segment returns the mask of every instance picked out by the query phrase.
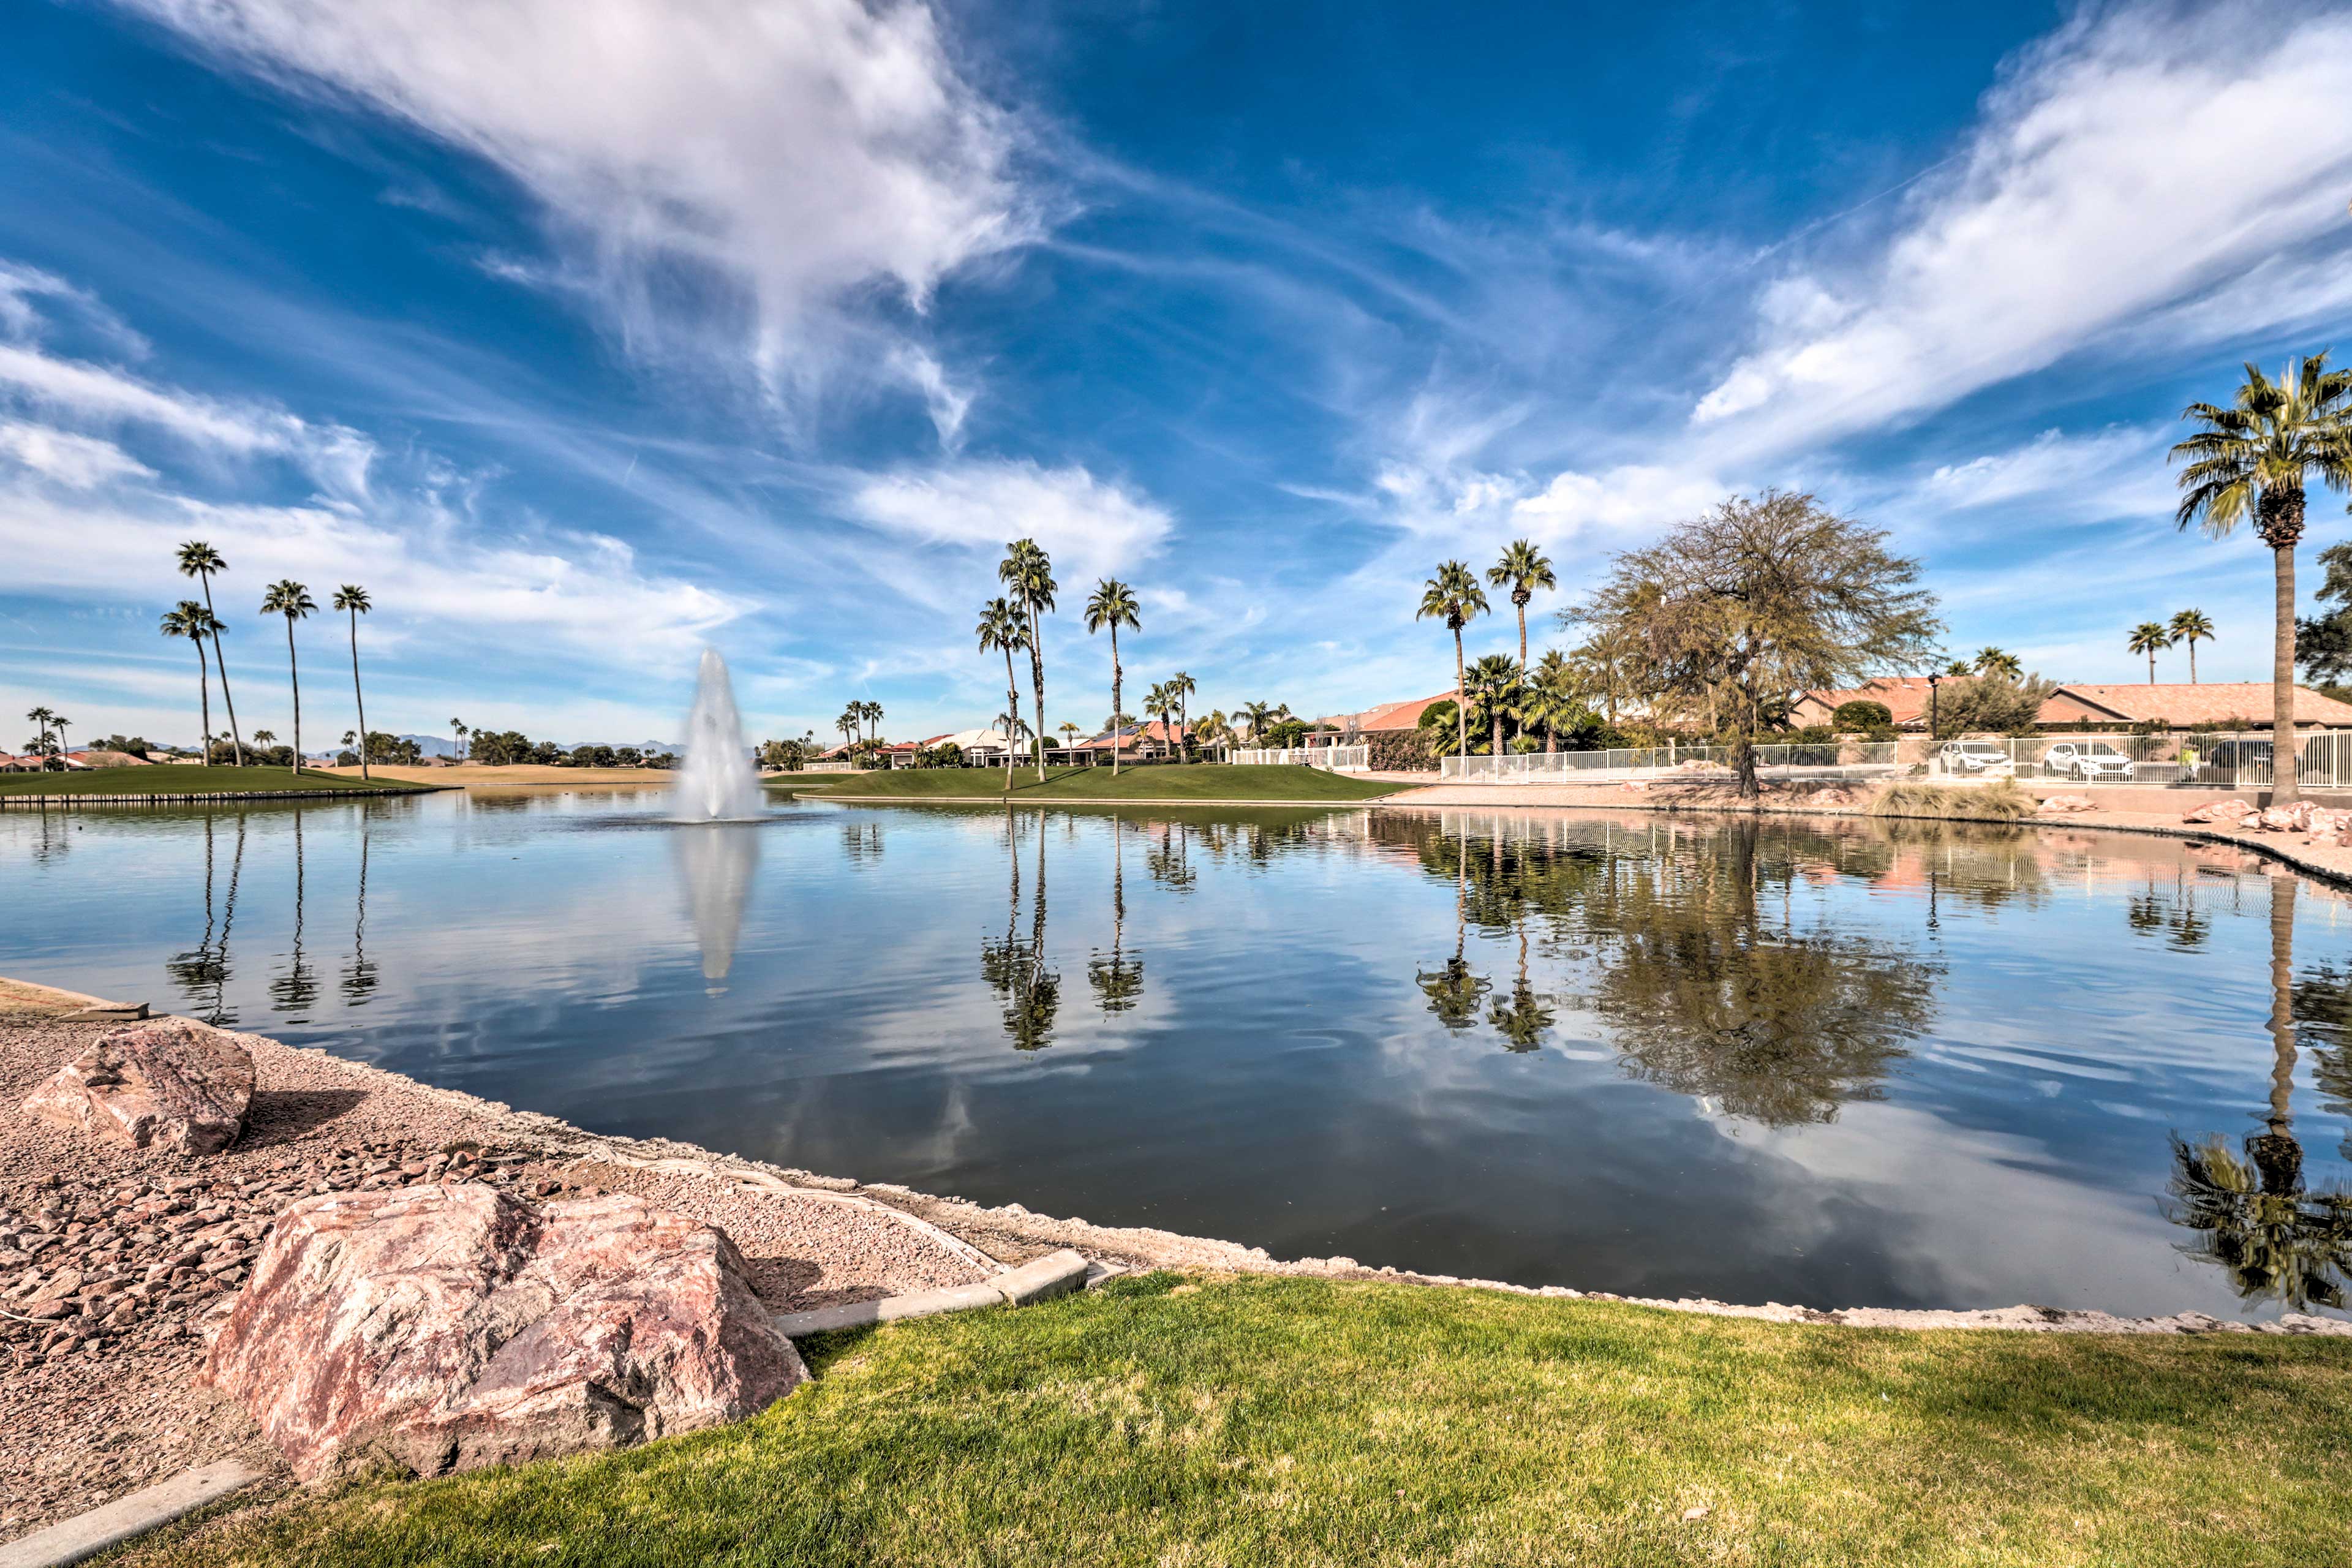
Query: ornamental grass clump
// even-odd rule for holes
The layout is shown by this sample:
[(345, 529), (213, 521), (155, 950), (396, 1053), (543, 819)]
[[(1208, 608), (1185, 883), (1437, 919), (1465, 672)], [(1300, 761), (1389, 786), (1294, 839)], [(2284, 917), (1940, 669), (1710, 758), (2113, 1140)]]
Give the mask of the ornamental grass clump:
[(1885, 817), (2016, 821), (2035, 816), (2039, 805), (2035, 799), (2010, 778), (1985, 785), (1954, 785), (1908, 782), (1895, 782), (1871, 801), (1866, 815)]

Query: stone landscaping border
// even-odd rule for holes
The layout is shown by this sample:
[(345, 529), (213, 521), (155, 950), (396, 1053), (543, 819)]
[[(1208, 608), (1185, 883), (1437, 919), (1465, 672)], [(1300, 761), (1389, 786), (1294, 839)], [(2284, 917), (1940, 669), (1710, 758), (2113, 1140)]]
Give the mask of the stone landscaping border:
[(71, 1519), (68, 1519), (0, 1546), (0, 1568), (65, 1568), (172, 1522), (233, 1494), (262, 1479), (263, 1473), (234, 1459), (198, 1468)]
[(936, 1289), (869, 1301), (847, 1303), (797, 1312), (773, 1314), (777, 1328), (790, 1339), (897, 1321), (997, 1305), (1021, 1306), (1068, 1294), (1123, 1270), (1091, 1263), (1077, 1252), (1066, 1247), (977, 1284)]

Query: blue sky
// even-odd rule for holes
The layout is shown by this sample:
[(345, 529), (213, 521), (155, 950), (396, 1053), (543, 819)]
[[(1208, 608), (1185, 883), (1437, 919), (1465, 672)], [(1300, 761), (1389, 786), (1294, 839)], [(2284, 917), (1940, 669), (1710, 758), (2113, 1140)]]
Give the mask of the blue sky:
[[(852, 695), (882, 700), (893, 737), (965, 727), (998, 711), (1002, 675), (969, 637), (1003, 540), (1033, 532), (1054, 552), (1065, 591), (1048, 636), (1049, 721), (1106, 713), (1108, 654), (1076, 613), (1094, 577), (1117, 572), (1142, 592), (1144, 628), (1121, 643), (1131, 682), (1191, 671), (1200, 710), (1257, 698), (1330, 712), (1450, 685), (1451, 645), (1411, 613), (1430, 566), (1531, 533), (1559, 562), (1565, 604), (1610, 556), (1732, 492), (1806, 488), (1925, 557), (1959, 650), (1999, 642), (2058, 678), (2137, 679), (2126, 628), (2194, 604), (2218, 622), (2206, 679), (2266, 675), (2269, 564), (2253, 542), (2176, 536), (2164, 453), (2185, 402), (2228, 395), (2240, 361), (2352, 343), (2352, 12), (2323, 5), (918, 5), (900, 0), (124, 0), (13, 6), (0, 91), (0, 701), (168, 740), (194, 734), (193, 654), (156, 636), (180, 538), (215, 543), (241, 720), (287, 732), (282, 629), (251, 613), (271, 578), (366, 584), (379, 607), (362, 630), (375, 726), (445, 733), (448, 717), (564, 739), (672, 734), (703, 643), (726, 653), (758, 733), (822, 732)], [(350, 725), (342, 627), (304, 626), (308, 736)], [(2341, 497), (2314, 505), (2314, 546), (2346, 536)], [(1502, 616), (1473, 626), (1474, 654), (1512, 640)]]

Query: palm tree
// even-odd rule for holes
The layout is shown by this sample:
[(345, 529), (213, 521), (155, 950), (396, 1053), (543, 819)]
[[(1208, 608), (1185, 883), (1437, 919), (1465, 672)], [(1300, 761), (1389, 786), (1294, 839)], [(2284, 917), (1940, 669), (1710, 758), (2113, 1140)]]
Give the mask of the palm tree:
[(161, 619), (161, 634), (166, 637), (185, 638), (192, 641), (199, 659), (202, 750), (205, 763), (209, 763), (210, 725), (209, 721), (209, 683), (208, 666), (205, 654), (204, 638), (209, 629), (209, 613), (200, 602), (184, 599), (172, 610), (165, 613)]
[(2284, 805), (2300, 800), (2294, 745), (2294, 551), (2304, 531), (2305, 485), (2311, 479), (2339, 489), (2352, 488), (2352, 372), (2327, 370), (2325, 353), (2306, 357), (2273, 383), (2251, 363), (2231, 407), (2193, 403), (2181, 416), (2200, 425), (2199, 432), (2171, 447), (2171, 458), (2190, 459), (2178, 478), (2185, 495), (2175, 516), (2179, 528), (2201, 521), (2209, 537), (2222, 538), (2251, 515), (2257, 536), (2273, 552), (2274, 595), (2273, 805)]
[(1176, 724), (1178, 741), (1181, 747), (1182, 759), (1189, 762), (1191, 751), (1188, 706), (1189, 697), (1197, 692), (1197, 682), (1187, 673), (1180, 671), (1169, 679), (1166, 689), (1175, 703), (1177, 716)]
[(1528, 657), (1526, 621), (1527, 607), (1537, 589), (1556, 589), (1557, 582), (1552, 564), (1530, 540), (1520, 539), (1506, 548), (1496, 565), (1486, 569), (1487, 584), (1498, 587), (1510, 584), (1509, 596), (1517, 615), (1520, 667), (1525, 668)]
[(2168, 626), (2174, 639), (2187, 645), (2192, 685), (2198, 682), (2194, 645), (2200, 640), (2213, 640), (2215, 637), (2213, 624), (2200, 610), (2190, 608), (2176, 613)]
[(1542, 724), (1546, 733), (1546, 754), (1558, 753), (1558, 728), (1560, 722), (1572, 717), (1580, 707), (1581, 690), (1575, 668), (1559, 649), (1549, 649), (1538, 662), (1529, 683), (1528, 721)]
[(273, 744), (277, 738), (273, 731), (267, 729), (260, 729), (256, 731), (257, 748), (266, 748)]
[(46, 758), (48, 754), (48, 731), (55, 718), (54, 711), (43, 704), (28, 710), (26, 716), (27, 721), (37, 724), (37, 732), (34, 747), (35, 753), (44, 757), (43, 771), (47, 771)]
[(1484, 656), (1467, 670), (1465, 696), (1476, 704), (1492, 726), (1491, 754), (1499, 759), (1504, 753), (1504, 720), (1514, 714), (1522, 676), (1520, 668), (1506, 653)]
[(1274, 721), (1274, 710), (1271, 704), (1261, 701), (1252, 701), (1241, 705), (1237, 715), (1245, 720), (1249, 727), (1251, 740), (1254, 746), (1263, 746), (1263, 733)]
[[(1122, 625), (1139, 631), (1139, 606), (1130, 585), (1112, 577), (1099, 580), (1085, 606), (1085, 623), (1089, 635), (1108, 628), (1110, 636), (1112, 661), (1112, 714), (1123, 712), (1121, 693), (1123, 672), (1118, 656), (1118, 631)], [(1114, 777), (1118, 776), (1119, 749), (1115, 736), (1112, 753)], [(1117, 729), (1116, 717), (1111, 727)]]
[(449, 722), (457, 756), (462, 758), (467, 754), (468, 749), (465, 740), (470, 732), (467, 727), (457, 718), (453, 716)]
[[(354, 697), (358, 710), (360, 733), (365, 733), (364, 711), (356, 645), (356, 623), (357, 616), (372, 612), (372, 603), (366, 591), (360, 585), (347, 584), (341, 586), (332, 602), (332, 608), (349, 614), (351, 628), (351, 647), (354, 682)], [(363, 780), (370, 777), (367, 756), (362, 746), (360, 754)]]
[(201, 579), (205, 607), (212, 618), (208, 628), (214, 639), (214, 658), (222, 681), (232, 736), (234, 765), (244, 766), (242, 743), (219, 637), (226, 626), (219, 621), (210, 593), (210, 575), (228, 570), (226, 561), (211, 544), (197, 540), (183, 542), (177, 550), (177, 564), (182, 575)]
[[(1444, 562), (1428, 582), (1415, 618), (1442, 618), (1453, 635), (1455, 645), (1458, 696), (1467, 696), (1463, 690), (1465, 677), (1462, 630), (1468, 621), (1487, 609), (1487, 603), (1471, 571), (1458, 560)], [(1457, 753), (1465, 759), (1468, 756), (1466, 702), (1457, 702)]]
[(1073, 738), (1080, 731), (1080, 728), (1076, 722), (1066, 721), (1056, 727), (1058, 731), (1063, 734), (1066, 756), (1073, 743)]
[(1024, 538), (1009, 542), (1006, 555), (999, 567), (999, 577), (1010, 588), (1012, 598), (1024, 612), (1027, 647), (1032, 669), (1034, 703), (1035, 757), (1039, 783), (1045, 777), (1043, 706), (1044, 677), (1040, 614), (1054, 610), (1056, 588), (1048, 554), (1034, 539)]
[(296, 656), (294, 627), (297, 621), (313, 613), (317, 607), (304, 584), (288, 578), (272, 584), (265, 593), (260, 610), (262, 615), (278, 614), (285, 617), (288, 636), (294, 721), (292, 771), (299, 779), (301, 763), (299, 666)]
[(2156, 679), (2155, 655), (2171, 645), (2172, 637), (2167, 626), (2162, 623), (2150, 621), (2140, 624), (2133, 628), (2127, 642), (2127, 649), (2136, 654), (2145, 654), (2148, 661), (2149, 683), (2154, 684)]
[(48, 721), (49, 726), (57, 731), (58, 752), (61, 770), (68, 765), (66, 759), (68, 749), (66, 735), (67, 729), (73, 721), (61, 713), (52, 713)]
[(884, 708), (877, 700), (860, 700), (856, 705), (861, 721), (872, 728), (868, 738), (877, 742), (881, 739), (878, 727), (884, 716)]
[(2000, 678), (2014, 681), (2022, 679), (2023, 666), (2016, 657), (1995, 646), (1987, 646), (1978, 651), (1970, 664), (1969, 672), (1976, 676)]
[[(1004, 658), (1007, 684), (1007, 714), (1018, 715), (1019, 707), (1013, 654), (1026, 647), (1027, 641), (1025, 622), (1019, 609), (1008, 598), (997, 597), (983, 606), (975, 632), (980, 651), (1002, 650)], [(1012, 788), (1013, 730), (1005, 729), (1006, 791)]]
[(1176, 703), (1166, 683), (1162, 682), (1152, 686), (1142, 700), (1141, 709), (1146, 717), (1158, 717), (1164, 728)]

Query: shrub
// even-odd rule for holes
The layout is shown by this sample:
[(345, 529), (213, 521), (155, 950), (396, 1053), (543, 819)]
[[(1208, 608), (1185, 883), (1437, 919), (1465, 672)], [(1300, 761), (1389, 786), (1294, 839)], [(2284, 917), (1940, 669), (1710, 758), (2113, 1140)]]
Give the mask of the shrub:
[(1868, 731), (1891, 726), (1893, 721), (1891, 709), (1884, 703), (1868, 700), (1852, 700), (1839, 705), (1832, 713), (1830, 728), (1843, 731)]
[(2004, 778), (1988, 785), (1952, 785), (1907, 782), (1895, 782), (1872, 800), (1866, 811), (1873, 816), (1911, 818), (2018, 820), (2034, 816), (2038, 802), (2012, 780)]

